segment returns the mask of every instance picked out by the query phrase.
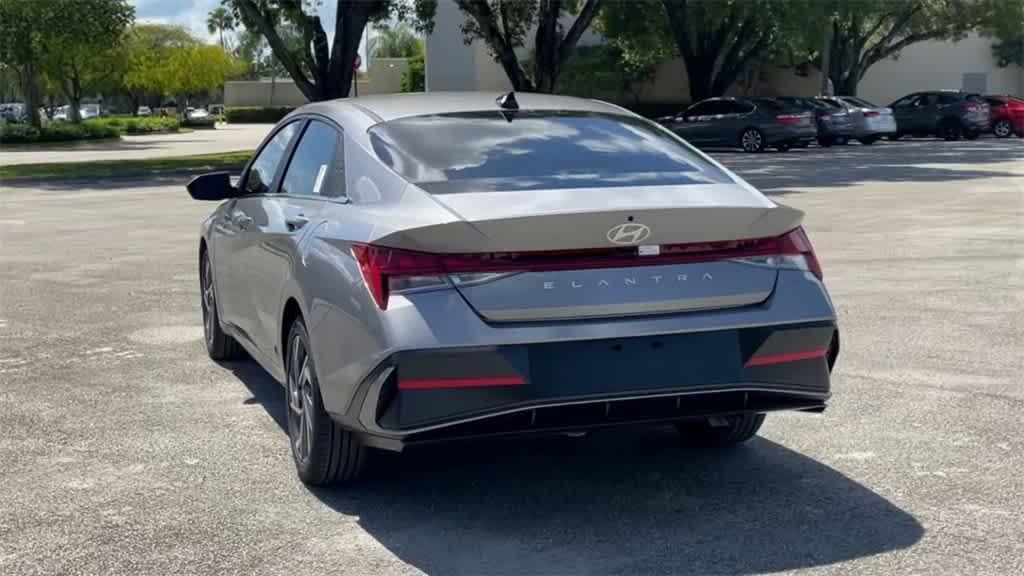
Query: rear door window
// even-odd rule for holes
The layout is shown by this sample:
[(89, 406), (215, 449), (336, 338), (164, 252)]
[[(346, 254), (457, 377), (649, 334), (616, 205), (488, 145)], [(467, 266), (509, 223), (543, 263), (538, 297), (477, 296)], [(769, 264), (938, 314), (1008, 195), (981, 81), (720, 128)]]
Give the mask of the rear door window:
[(294, 121), (282, 127), (262, 149), (253, 161), (247, 174), (243, 188), (246, 194), (264, 194), (272, 191), (275, 177), (284, 154), (302, 121)]
[(379, 159), (406, 179), (434, 194), (475, 192), (733, 182), (728, 175), (702, 157), (672, 133), (640, 118), (619, 115), (577, 112), (527, 111), (506, 115), (490, 111), (410, 117), (379, 124), (369, 130), (371, 145)]
[(687, 109), (684, 115), (690, 117), (698, 116), (711, 115), (716, 101), (704, 101), (696, 104)]
[(312, 120), (302, 134), (282, 182), (281, 193), (299, 196), (317, 196), (332, 197), (343, 196), (345, 192), (344, 166), (341, 152), (343, 144), (341, 134), (332, 126), (322, 121)]

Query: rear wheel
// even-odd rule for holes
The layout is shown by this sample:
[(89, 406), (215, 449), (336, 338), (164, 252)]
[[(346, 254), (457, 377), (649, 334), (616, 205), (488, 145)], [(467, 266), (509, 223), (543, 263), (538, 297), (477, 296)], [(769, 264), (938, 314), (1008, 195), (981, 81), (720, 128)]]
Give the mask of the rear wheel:
[(822, 147), (830, 147), (833, 143), (833, 139), (829, 137), (819, 137), (817, 140), (818, 145)]
[(993, 128), (993, 132), (997, 137), (1001, 138), (1005, 138), (1010, 136), (1013, 132), (1011, 123), (1007, 120), (1004, 119), (997, 122)]
[(675, 426), (680, 435), (680, 440), (683, 446), (698, 448), (716, 448), (732, 446), (747, 441), (756, 435), (765, 418), (764, 414), (745, 413), (741, 415), (719, 418), (677, 422)]
[(740, 140), (740, 145), (743, 150), (751, 153), (764, 151), (765, 147), (764, 135), (756, 128), (751, 127), (746, 129), (741, 133)]
[(862, 145), (866, 145), (866, 146), (874, 144), (879, 138), (876, 134), (872, 136), (869, 136), (859, 139), (859, 141)]
[(366, 459), (366, 449), (356, 437), (333, 420), (324, 409), (312, 356), (309, 352), (309, 337), (301, 317), (294, 321), (289, 332), (286, 362), (287, 378), (287, 416), (288, 432), (294, 460), (299, 478), (305, 483), (313, 485), (331, 484), (354, 479), (363, 469)]
[(938, 127), (938, 135), (948, 141), (960, 140), (962, 129), (959, 121), (952, 119), (948, 119), (941, 122)]
[(217, 306), (217, 301), (212, 263), (206, 250), (201, 253), (200, 264), (201, 304), (203, 318), (205, 342), (208, 354), (213, 360), (222, 361), (236, 359), (241, 355), (240, 347), (235, 339), (224, 332), (220, 324)]

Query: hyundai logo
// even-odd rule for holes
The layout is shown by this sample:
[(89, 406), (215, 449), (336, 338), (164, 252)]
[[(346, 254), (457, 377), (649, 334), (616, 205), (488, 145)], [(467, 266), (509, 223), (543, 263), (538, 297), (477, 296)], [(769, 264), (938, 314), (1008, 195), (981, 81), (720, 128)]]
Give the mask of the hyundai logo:
[(611, 228), (607, 233), (607, 237), (610, 242), (623, 245), (634, 244), (641, 242), (649, 237), (651, 232), (649, 227), (643, 224), (630, 222), (617, 225)]

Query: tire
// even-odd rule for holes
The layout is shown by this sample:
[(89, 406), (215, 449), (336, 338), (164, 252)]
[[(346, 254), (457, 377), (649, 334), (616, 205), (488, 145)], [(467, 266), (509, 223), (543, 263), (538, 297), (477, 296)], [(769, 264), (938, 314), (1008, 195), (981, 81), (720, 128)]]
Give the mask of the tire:
[(962, 133), (965, 140), (977, 140), (980, 136), (980, 131), (976, 130), (967, 130)]
[(756, 128), (751, 127), (746, 129), (740, 134), (739, 143), (740, 146), (745, 152), (752, 153), (764, 152), (765, 148), (765, 142), (763, 133)]
[(786, 152), (790, 150), (792, 145), (783, 143), (784, 144), (779, 144), (775, 146), (776, 150), (780, 152)]
[(1002, 119), (998, 121), (993, 128), (993, 132), (997, 137), (1002, 138), (1007, 138), (1013, 134), (1013, 127), (1009, 120)]
[(859, 141), (862, 145), (869, 146), (874, 144), (878, 140), (878, 136), (867, 136), (869, 137), (860, 138)]
[(356, 437), (333, 420), (324, 409), (313, 359), (309, 352), (309, 336), (303, 321), (300, 317), (295, 319), (289, 331), (285, 366), (287, 378), (286, 387), (287, 427), (293, 458), (299, 478), (308, 485), (327, 485), (353, 480), (362, 472), (366, 461), (366, 449)]
[(684, 447), (697, 448), (720, 448), (727, 447), (742, 443), (755, 436), (763, 423), (765, 418), (765, 414), (745, 413), (745, 414), (724, 418), (726, 425), (712, 426), (709, 420), (684, 421), (674, 424), (680, 435), (680, 442)]
[(904, 134), (897, 132), (897, 133), (889, 135), (886, 138), (890, 141), (897, 141), (901, 139), (904, 135)]
[(836, 138), (835, 143), (838, 145), (845, 145), (849, 142), (847, 137), (840, 137)]
[(200, 256), (200, 273), (201, 305), (203, 317), (204, 333), (204, 340), (208, 354), (214, 361), (226, 361), (236, 359), (242, 355), (240, 346), (234, 338), (224, 332), (220, 324), (212, 263), (205, 249)]
[(959, 120), (948, 119), (941, 122), (940, 123), (937, 130), (937, 135), (948, 141), (955, 141), (960, 139), (962, 130)]
[(819, 137), (817, 140), (818, 145), (822, 147), (830, 147), (834, 143), (832, 138), (824, 137)]
[(802, 141), (794, 145), (795, 148), (808, 148), (810, 143), (810, 142), (806, 141)]

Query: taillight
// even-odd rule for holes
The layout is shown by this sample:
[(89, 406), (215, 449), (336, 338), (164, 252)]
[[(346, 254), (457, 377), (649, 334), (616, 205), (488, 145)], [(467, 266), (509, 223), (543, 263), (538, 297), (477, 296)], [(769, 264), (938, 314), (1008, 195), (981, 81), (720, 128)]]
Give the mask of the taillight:
[(806, 116), (799, 114), (784, 114), (776, 116), (777, 120), (780, 124), (787, 125), (799, 125)]
[(969, 102), (965, 104), (965, 109), (971, 111), (976, 111), (978, 110), (982, 107), (977, 103), (975, 103)]
[(820, 116), (821, 120), (831, 120), (832, 118), (833, 117), (829, 114), (824, 114)]
[(865, 118), (872, 118), (880, 116), (880, 113), (876, 111), (865, 111), (863, 115), (864, 115)]
[(370, 293), (381, 310), (387, 308), (389, 295), (442, 288), (452, 285), (461, 286), (490, 281), (511, 273), (610, 268), (680, 264), (727, 260), (738, 260), (785, 269), (796, 269), (810, 272), (819, 279), (823, 279), (822, 270), (803, 228), (798, 227), (781, 236), (775, 237), (695, 243), (661, 245), (656, 255), (641, 255), (637, 247), (618, 247), (549, 251), (433, 254), (371, 245), (353, 244), (351, 248)]
[(399, 292), (425, 288), (440, 287), (446, 285), (440, 261), (437, 256), (431, 254), (370, 245), (352, 244), (352, 252), (360, 267), (360, 271), (373, 298), (381, 309), (386, 309), (389, 296), (392, 292)]

